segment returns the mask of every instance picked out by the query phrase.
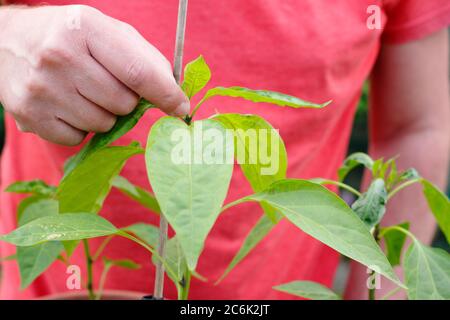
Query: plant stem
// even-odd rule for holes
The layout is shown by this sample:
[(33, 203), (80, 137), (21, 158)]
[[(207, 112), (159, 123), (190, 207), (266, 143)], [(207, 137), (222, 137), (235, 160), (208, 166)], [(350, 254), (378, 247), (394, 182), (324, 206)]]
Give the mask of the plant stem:
[(93, 300), (95, 299), (95, 295), (93, 287), (93, 260), (90, 254), (89, 246), (88, 241), (87, 239), (83, 239), (83, 244), (86, 261), (87, 273), (87, 287), (89, 300)]
[(92, 260), (95, 261), (99, 258), (101, 254), (107, 245), (112, 239), (115, 236), (113, 235), (106, 237), (104, 240), (97, 249), (92, 257)]
[(106, 280), (107, 275), (112, 266), (111, 264), (105, 264), (104, 268), (101, 275), (99, 283), (98, 290), (96, 297), (96, 300), (101, 300), (102, 295), (103, 293), (104, 287)]
[[(174, 58), (174, 76), (177, 83), (180, 83), (182, 68), (183, 54), (185, 33), (187, 13), (188, 0), (179, 0), (178, 16), (176, 38)], [(155, 283), (154, 292), (154, 298), (159, 299), (163, 299), (164, 277), (164, 266), (161, 260), (156, 263)], [(168, 228), (168, 223), (162, 212), (160, 216), (159, 236), (158, 253), (160, 257), (165, 258), (165, 249), (167, 240)]]
[(191, 277), (191, 273), (187, 268), (183, 278), (183, 283), (181, 284), (181, 288), (179, 298), (179, 300), (187, 300), (188, 298), (190, 286)]
[(325, 179), (320, 179), (322, 180), (320, 184), (328, 184), (335, 185), (342, 189), (344, 189), (352, 193), (358, 197), (362, 196), (361, 195), (361, 193), (352, 187), (344, 183), (337, 181)]
[(389, 193), (387, 200), (389, 200), (397, 193), (403, 189), (407, 187), (420, 181), (422, 179), (414, 179), (409, 181), (408, 181), (400, 185)]
[[(376, 288), (373, 286), (373, 282), (372, 284), (368, 289), (368, 299), (371, 300), (376, 300), (375, 292)], [(380, 229), (380, 228), (379, 224), (377, 224), (374, 229), (373, 234), (373, 236), (377, 244), (379, 243), (380, 239), (379, 235)], [(375, 275), (375, 270), (372, 270), (370, 274), (371, 279), (373, 279)]]
[(384, 296), (380, 299), (385, 300), (386, 300), (393, 296), (394, 295), (401, 290), (403, 289), (400, 287), (398, 287), (394, 289), (389, 292)]

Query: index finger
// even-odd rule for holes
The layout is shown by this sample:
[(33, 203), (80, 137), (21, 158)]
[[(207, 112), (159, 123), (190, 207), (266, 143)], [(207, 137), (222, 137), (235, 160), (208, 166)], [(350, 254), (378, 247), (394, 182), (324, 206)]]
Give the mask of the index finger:
[(91, 55), (112, 74), (132, 90), (149, 101), (168, 114), (179, 116), (183, 116), (189, 113), (190, 105), (188, 99), (176, 82), (173, 76), (170, 64), (164, 56), (153, 46), (148, 42), (132, 27), (122, 22), (107, 17), (100, 22), (91, 26), (89, 35), (86, 42)]

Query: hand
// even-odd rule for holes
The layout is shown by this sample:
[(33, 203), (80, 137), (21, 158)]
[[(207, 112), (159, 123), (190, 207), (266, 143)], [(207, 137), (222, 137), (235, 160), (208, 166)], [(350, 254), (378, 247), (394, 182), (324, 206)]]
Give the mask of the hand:
[(51, 142), (67, 145), (77, 145), (83, 140), (87, 132), (105, 132), (112, 128), (118, 115), (129, 114), (137, 104), (139, 96), (144, 97), (166, 113), (182, 117), (189, 112), (189, 101), (174, 80), (170, 64), (158, 50), (149, 43), (131, 26), (107, 16), (97, 10), (87, 6), (46, 6), (37, 8), (17, 7), (4, 7), (0, 9), (0, 100), (7, 111), (13, 115), (21, 131), (32, 132)]

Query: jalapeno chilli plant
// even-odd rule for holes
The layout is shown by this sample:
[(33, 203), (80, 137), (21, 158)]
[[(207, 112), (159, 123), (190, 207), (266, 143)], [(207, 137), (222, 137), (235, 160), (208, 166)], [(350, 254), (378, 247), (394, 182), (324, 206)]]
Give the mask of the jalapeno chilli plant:
[[(216, 96), (226, 96), (294, 108), (324, 108), (327, 104), (314, 104), (280, 93), (236, 87), (217, 87), (207, 91), (190, 115), (183, 120), (170, 117), (162, 117), (151, 127), (145, 150), (136, 141), (127, 146), (108, 146), (133, 128), (145, 112), (154, 106), (143, 99), (130, 115), (120, 118), (113, 129), (107, 133), (96, 134), (76, 155), (67, 161), (63, 177), (57, 187), (38, 180), (13, 183), (6, 191), (32, 194), (22, 201), (18, 209), (18, 228), (0, 239), (18, 246), (15, 258), (20, 270), (22, 287), (26, 287), (56, 260), (68, 261), (75, 248), (82, 242), (85, 250), (87, 275), (86, 286), (92, 299), (100, 297), (106, 276), (111, 267), (138, 268), (137, 264), (128, 259), (115, 261), (103, 256), (104, 270), (103, 278), (96, 291), (92, 282), (92, 264), (99, 263), (103, 250), (113, 237), (124, 237), (144, 247), (153, 257), (153, 263), (162, 263), (168, 276), (176, 285), (179, 299), (188, 299), (191, 276), (206, 280), (196, 272), (196, 266), (208, 234), (220, 214), (234, 206), (250, 201), (259, 203), (264, 213), (245, 239), (240, 249), (219, 281), (229, 273), (270, 231), (282, 219), (286, 219), (300, 229), (344, 255), (366, 266), (376, 266), (378, 273), (394, 282), (400, 290), (407, 290), (409, 299), (450, 298), (450, 259), (448, 253), (422, 245), (408, 229), (408, 223), (381, 228), (379, 224), (385, 211), (386, 202), (404, 188), (414, 183), (421, 183), (428, 203), (445, 235), (450, 239), (450, 215), (448, 198), (428, 181), (420, 177), (414, 169), (398, 173), (394, 159), (374, 161), (365, 154), (358, 153), (349, 157), (339, 171), (340, 181), (321, 179), (304, 180), (286, 178), (287, 156), (281, 136), (256, 135), (259, 147), (265, 146), (268, 156), (275, 156), (279, 163), (278, 170), (272, 174), (263, 174), (265, 165), (258, 160), (244, 135), (249, 128), (265, 133), (274, 132), (272, 126), (258, 115), (217, 114), (208, 119), (196, 120), (195, 113), (205, 102)], [(195, 143), (194, 131), (204, 133), (211, 129), (225, 137), (227, 130), (234, 130), (233, 142), (213, 150), (214, 157), (225, 158), (228, 153), (237, 155), (237, 150), (245, 150), (245, 157), (257, 159), (255, 163), (241, 162), (240, 167), (255, 193), (223, 206), (233, 171), (233, 161), (212, 163), (200, 162), (175, 163), (171, 157), (176, 144), (171, 137), (179, 129), (188, 136), (187, 143)], [(158, 230), (155, 226), (139, 222), (133, 225), (119, 228), (97, 214), (112, 188), (117, 188), (155, 214), (163, 214), (175, 232), (175, 236), (168, 240), (165, 257), (161, 257), (156, 251), (158, 244)], [(182, 87), (189, 99), (199, 93), (210, 80), (211, 72), (204, 59), (200, 57), (186, 65)], [(150, 184), (155, 194), (134, 185), (119, 174), (126, 161), (137, 154), (144, 154)], [(274, 287), (280, 290), (308, 298), (331, 299), (340, 296), (315, 283), (298, 281)], [(372, 171), (373, 180), (369, 188), (362, 194), (342, 182), (344, 177), (360, 163)], [(323, 186), (328, 183), (354, 192), (359, 199), (350, 207), (334, 193)], [(407, 236), (413, 240), (403, 260), (406, 276), (404, 285), (391, 268), (400, 263), (400, 255)], [(211, 141), (203, 135), (200, 149), (188, 148), (191, 159), (197, 154), (211, 156)], [(104, 237), (102, 244), (93, 254), (89, 247), (88, 238)], [(387, 257), (383, 252), (378, 243), (381, 238), (386, 241)], [(270, 139), (278, 139), (278, 148), (270, 148)], [(183, 193), (170, 192), (175, 184)], [(372, 299), (374, 290), (369, 290)]]

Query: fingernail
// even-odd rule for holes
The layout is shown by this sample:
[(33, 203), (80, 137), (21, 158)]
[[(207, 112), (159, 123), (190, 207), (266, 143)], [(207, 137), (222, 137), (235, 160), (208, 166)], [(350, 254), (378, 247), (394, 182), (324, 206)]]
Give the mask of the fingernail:
[(172, 116), (176, 116), (181, 117), (186, 115), (189, 114), (190, 110), (190, 103), (188, 102), (182, 102), (171, 114)]

